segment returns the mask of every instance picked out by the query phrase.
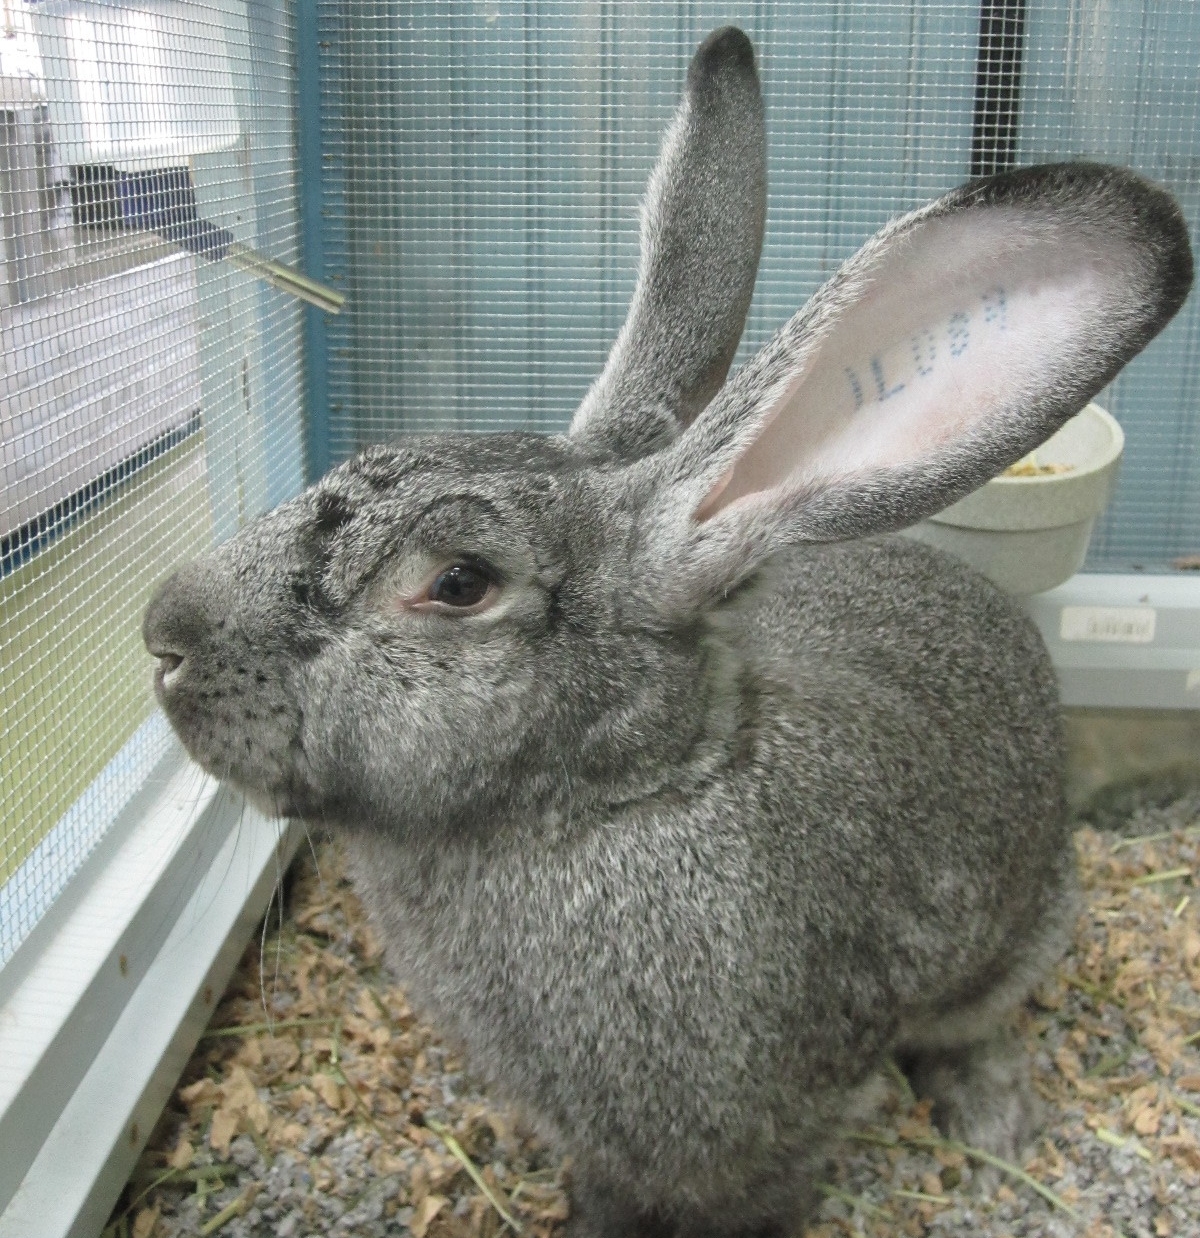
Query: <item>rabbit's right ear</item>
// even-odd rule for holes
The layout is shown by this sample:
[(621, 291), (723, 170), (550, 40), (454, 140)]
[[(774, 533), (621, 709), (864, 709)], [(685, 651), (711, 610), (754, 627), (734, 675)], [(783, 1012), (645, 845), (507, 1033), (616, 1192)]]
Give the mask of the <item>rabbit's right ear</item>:
[(667, 612), (686, 611), (729, 591), (775, 552), (798, 543), (836, 541), (901, 529), (947, 506), (1038, 446), (1117, 374), (1172, 319), (1192, 285), (1192, 262), (1186, 221), (1170, 194), (1125, 169), (1080, 163), (1023, 169), (976, 181), (890, 224), (849, 261), (729, 383), (671, 448), (631, 466), (629, 478), (646, 496), (642, 577)]
[(643, 203), (639, 278), (627, 317), (604, 368), (576, 412), (569, 432), (585, 449), (620, 460), (632, 461), (667, 444), (700, 413), (723, 383), (741, 337), (754, 286), (763, 237), (766, 196), (764, 115), (753, 49), (747, 35), (732, 26), (711, 33), (691, 59), (684, 98), (667, 133)]

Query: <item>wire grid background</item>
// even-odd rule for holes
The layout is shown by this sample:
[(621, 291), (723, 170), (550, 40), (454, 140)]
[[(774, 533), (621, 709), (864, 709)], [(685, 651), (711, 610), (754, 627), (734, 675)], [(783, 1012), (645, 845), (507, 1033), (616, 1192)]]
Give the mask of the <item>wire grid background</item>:
[(294, 130), (293, 22), (282, 2), (140, 0), (131, 4), (3, 0), (0, 40), (0, 842), (0, 963), (11, 954), (167, 749), (167, 727), (153, 711), (149, 659), (140, 645), (140, 617), (152, 586), (181, 562), (299, 487), (302, 481), (302, 348), (299, 304), (230, 264), (193, 253), (130, 221), (111, 196), (122, 177), (141, 177), (143, 187), (190, 174), (198, 217), (275, 259), (298, 264)]
[[(321, 0), (326, 271), (349, 292), (349, 311), (330, 326), (328, 416), (332, 459), (400, 432), (448, 429), (562, 429), (606, 356), (632, 291), (637, 255), (637, 204), (695, 45), (711, 28), (734, 21), (753, 36), (764, 81), (770, 145), (768, 226), (758, 285), (738, 361), (744, 361), (862, 241), (891, 215), (953, 187), (970, 174), (982, 6), (960, 0), (785, 0), (753, 4), (402, 0)], [(1173, 188), (1195, 228), (1200, 212), (1200, 5), (1138, 0), (1041, 0), (983, 5), (990, 17), (1023, 14), (1024, 56), (992, 67), (990, 86), (1015, 104), (1012, 151), (1019, 164), (1084, 157), (1130, 165)], [(1177, 556), (1200, 552), (1200, 298), (1194, 298), (1175, 323), (1101, 398), (1127, 430), (1126, 456), (1118, 495), (1094, 535), (1091, 568), (1165, 567)]]
[[(780, 0), (725, 8), (699, 3), (318, 0), (323, 174), (317, 186), (296, 183), (294, 11), (284, 0), (0, 0), (0, 808), (0, 962), (9, 955), (147, 775), (169, 740), (152, 706), (137, 628), (149, 588), (176, 564), (300, 487), (303, 464), (300, 307), (225, 261), (212, 262), (144, 232), (98, 225), (70, 194), (98, 168), (135, 175), (187, 169), (202, 218), (273, 258), (299, 265), (297, 193), (319, 194), (327, 278), (350, 293), (348, 311), (327, 324), (329, 379), (316, 427), (333, 459), (406, 430), (561, 429), (602, 363), (631, 293), (637, 253), (636, 206), (695, 44), (713, 27), (734, 20), (755, 38), (765, 81), (771, 139), (771, 202), (762, 271), (741, 354), (742, 361), (888, 216), (958, 184), (973, 167), (981, 8), (963, 0)], [(1012, 147), (1019, 163), (1090, 156), (1132, 165), (1172, 187), (1194, 224), (1200, 212), (1200, 7), (1134, 0), (985, 4), (987, 12), (1023, 13), (1023, 55), (995, 69), (992, 85), (1013, 104)], [(1128, 431), (1122, 487), (1093, 544), (1092, 566), (1159, 566), (1200, 549), (1199, 321), (1196, 301), (1103, 398)]]

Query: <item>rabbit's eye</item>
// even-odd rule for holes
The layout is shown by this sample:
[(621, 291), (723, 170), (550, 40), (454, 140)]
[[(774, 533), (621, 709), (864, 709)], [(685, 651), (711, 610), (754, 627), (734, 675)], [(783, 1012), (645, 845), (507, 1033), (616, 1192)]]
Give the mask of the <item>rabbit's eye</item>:
[(497, 588), (495, 575), (484, 564), (469, 562), (459, 562), (451, 565), (439, 573), (429, 585), (426, 596), (427, 600), (440, 606), (461, 610), (479, 608)]

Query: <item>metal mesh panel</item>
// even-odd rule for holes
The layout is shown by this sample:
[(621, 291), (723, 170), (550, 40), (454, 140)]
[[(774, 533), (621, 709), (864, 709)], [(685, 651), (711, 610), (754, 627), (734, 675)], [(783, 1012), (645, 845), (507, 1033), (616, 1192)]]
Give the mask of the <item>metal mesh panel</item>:
[[(324, 163), (327, 268), (350, 294), (349, 311), (329, 329), (329, 421), (333, 459), (401, 431), (452, 428), (562, 428), (596, 372), (624, 315), (637, 255), (637, 204), (692, 50), (708, 29), (733, 20), (754, 37), (765, 83), (770, 139), (770, 207), (760, 278), (740, 356), (743, 361), (888, 215), (1008, 162), (1090, 157), (1131, 165), (1173, 187), (1194, 223), (1200, 215), (1200, 7), (1135, 0), (1057, 0), (969, 3), (958, 0), (778, 0), (772, 4), (483, 2), (322, 2)], [(1124, 424), (1129, 442), (1120, 492), (1093, 543), (1092, 565), (1159, 565), (1200, 548), (1199, 322), (1196, 302), (1102, 399)]]
[(281, 3), (140, 1), (136, 4), (4, 1), (0, 51), (0, 942), (0, 962), (10, 954), (143, 781), (167, 742), (166, 726), (152, 714), (148, 659), (140, 645), (140, 616), (151, 586), (172, 568), (301, 484), (301, 374), (299, 303), (230, 263), (238, 242), (284, 262), (298, 262), (294, 176), (292, 26)]

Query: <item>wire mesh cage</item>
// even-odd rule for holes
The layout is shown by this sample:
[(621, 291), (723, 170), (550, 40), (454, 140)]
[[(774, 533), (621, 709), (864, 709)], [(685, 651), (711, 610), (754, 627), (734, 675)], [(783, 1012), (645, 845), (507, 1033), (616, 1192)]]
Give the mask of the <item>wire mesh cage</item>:
[[(361, 446), (417, 430), (564, 429), (623, 321), (638, 260), (638, 203), (695, 45), (713, 28), (734, 21), (753, 36), (766, 90), (771, 198), (761, 273), (739, 357), (743, 362), (885, 220), (976, 175), (1048, 160), (1097, 159), (1133, 166), (1174, 191), (1195, 233), (1200, 216), (1200, 7), (1136, 0), (775, 0), (741, 4), (537, 0), (0, 0), (0, 1004), (8, 1037), (0, 1071), (0, 1233), (34, 1233), (27, 1217), (58, 1209), (52, 1232), (80, 1232), (109, 1211), (182, 1062), (287, 858), (265, 822), (196, 781), (153, 705), (139, 619), (154, 583)], [(1200, 302), (1194, 301), (1100, 398), (1125, 426), (1126, 460), (1121, 486), (1093, 541), (1091, 568), (1164, 570), (1200, 559)], [(1035, 614), (1060, 666), (1128, 692), (1127, 671), (1183, 705), (1194, 704), (1196, 590), (1123, 608), (1101, 593), (1070, 609), (1129, 627), (1136, 656), (1110, 669), (1090, 644), (1072, 664)]]
[[(744, 359), (886, 218), (976, 175), (1016, 163), (1093, 157), (1131, 165), (1172, 188), (1194, 226), (1200, 213), (1200, 9), (1140, 0), (854, 0), (787, 0), (750, 4), (420, 0), (4, 0), (0, 52), (0, 708), (0, 962), (10, 954), (152, 768), (168, 740), (147, 693), (137, 625), (148, 588), (174, 565), (300, 487), (306, 443), (318, 468), (403, 431), (564, 427), (623, 320), (637, 261), (637, 203), (694, 45), (714, 26), (735, 21), (753, 36), (763, 70), (770, 137), (770, 207), (761, 274), (740, 356)], [(1122, 485), (1093, 541), (1091, 567), (1161, 567), (1200, 550), (1200, 312), (1195, 301), (1101, 398), (1125, 425), (1127, 448)], [(348, 294), (346, 313), (325, 321), (280, 290), (280, 263), (301, 266), (301, 231), (311, 272)]]
[(231, 261), (244, 247), (290, 263), (298, 260), (293, 107), (293, 22), (283, 4), (138, 0), (137, 4), (4, 0), (0, 45), (0, 772), (0, 963), (12, 953), (151, 770), (168, 743), (165, 725), (154, 715), (138, 628), (149, 588), (168, 571), (301, 483), (302, 319), (297, 302)]
[[(771, 4), (483, 2), (322, 3), (323, 205), (327, 262), (349, 292), (349, 312), (328, 330), (328, 441), (331, 460), (397, 431), (461, 428), (561, 429), (597, 371), (624, 314), (637, 263), (637, 203), (694, 45), (713, 27), (735, 21), (753, 37), (762, 68), (768, 117), (770, 204), (759, 282), (739, 360), (758, 346), (885, 219), (979, 174), (1018, 164), (1087, 157), (1132, 166), (1172, 188), (1195, 226), (1200, 208), (1198, 176), (1200, 9), (1140, 0), (1001, 0), (779, 0)], [(1093, 539), (1092, 568), (1161, 567), (1200, 548), (1200, 437), (1198, 433), (1200, 312), (1194, 300), (1168, 332), (1101, 397), (1128, 434), (1124, 474), (1117, 497)]]
[[(724, 7), (696, 0), (0, 0), (0, 969), (14, 956), (138, 791), (166, 768), (173, 742), (153, 703), (139, 621), (152, 586), (173, 569), (361, 447), (411, 431), (563, 430), (623, 322), (638, 262), (638, 203), (694, 48), (712, 28), (734, 22), (752, 35), (763, 76), (769, 135), (770, 202), (761, 271), (738, 361), (744, 361), (884, 221), (978, 174), (1050, 160), (1099, 159), (1133, 167), (1172, 189), (1200, 240), (1200, 5), (1134, 0), (761, 0)], [(1124, 425), (1126, 450), (1120, 487), (1092, 540), (1091, 569), (1169, 571), (1200, 560), (1200, 303), (1196, 298), (1099, 399)], [(43, 1094), (21, 1087), (60, 1063), (47, 1051), (24, 1076), (0, 1076), (0, 1103), (19, 1093), (42, 1124), (16, 1155), (0, 1155), (0, 1209), (5, 1208), (63, 1100), (99, 1051), (91, 1042)], [(1198, 690), (1194, 633), (1174, 634), (1197, 610), (1195, 590), (1164, 605), (1159, 661), (1178, 681), (1176, 703)], [(117, 1018), (67, 994), (61, 1007), (98, 1043)], [(252, 896), (239, 893), (219, 936), (223, 951)], [(113, 1136), (129, 1156), (147, 1134), (144, 1119)], [(1118, 671), (1145, 675), (1145, 647)], [(1104, 670), (1100, 656), (1079, 662), (1081, 677)], [(206, 962), (177, 1010), (189, 1010)], [(168, 914), (145, 936), (166, 939)]]

